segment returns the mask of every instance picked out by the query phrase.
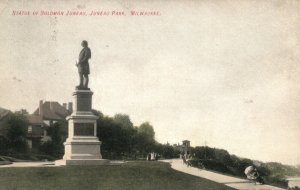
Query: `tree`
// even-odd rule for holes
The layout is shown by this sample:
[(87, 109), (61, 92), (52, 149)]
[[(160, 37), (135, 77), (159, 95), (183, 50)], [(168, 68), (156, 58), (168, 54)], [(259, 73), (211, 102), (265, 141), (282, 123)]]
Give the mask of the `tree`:
[(114, 119), (110, 117), (106, 116), (105, 116), (99, 111), (94, 110), (94, 115), (98, 116), (97, 123), (97, 135), (99, 139), (102, 143), (101, 148), (101, 152), (104, 158), (114, 159), (121, 158), (122, 152), (124, 148), (124, 144), (121, 141), (121, 124), (114, 122)]
[(56, 158), (60, 158), (63, 156), (64, 152), (64, 147), (63, 143), (64, 143), (67, 137), (68, 131), (68, 127), (67, 122), (66, 120), (62, 120), (53, 124), (53, 126), (49, 127), (47, 132), (51, 138), (51, 141), (48, 141), (42, 144), (39, 149), (40, 152), (45, 154), (50, 155)]
[(146, 154), (152, 151), (154, 151), (155, 145), (155, 133), (153, 128), (152, 125), (149, 124), (149, 122), (144, 122), (146, 123), (143, 123), (137, 128), (138, 132), (138, 148), (142, 154)]
[(227, 165), (231, 164), (231, 161), (230, 154), (228, 153), (229, 152), (223, 149), (215, 149), (215, 159)]
[(196, 146), (194, 150), (195, 158), (202, 159), (215, 159), (215, 149), (205, 146)]
[(27, 110), (25, 109), (21, 109), (17, 111), (15, 111), (16, 114), (27, 115), (29, 114)]
[(121, 136), (119, 137), (122, 142), (123, 146), (123, 148), (122, 155), (125, 157), (131, 157), (136, 154), (137, 133), (136, 128), (134, 128), (133, 124), (131, 121), (129, 116), (125, 114), (116, 114), (113, 119), (114, 123), (121, 126)]
[(180, 151), (175, 149), (174, 147), (168, 144), (160, 144), (159, 151), (161, 152), (157, 152), (164, 158), (168, 158), (166, 159), (173, 158), (178, 158), (180, 154)]
[(114, 119), (113, 117), (114, 122), (115, 122), (125, 128), (133, 128), (133, 123), (131, 121), (129, 116), (125, 114), (115, 114)]
[(8, 139), (3, 136), (0, 136), (0, 155), (7, 155), (9, 147), (9, 143)]
[(148, 153), (156, 150), (154, 135), (155, 135), (153, 128), (148, 122), (142, 124), (138, 127), (134, 127), (133, 123), (131, 121), (129, 116), (124, 114), (117, 114), (113, 117), (105, 116), (99, 111), (93, 110), (93, 113), (98, 116), (97, 123), (97, 135), (100, 141), (102, 141), (101, 150), (102, 154), (104, 158), (116, 159), (127, 158), (135, 158), (140, 155), (144, 156)]
[(103, 118), (104, 116), (104, 114), (100, 111), (92, 109), (92, 113), (100, 118)]
[(29, 148), (26, 139), (27, 125), (27, 121), (24, 115), (23, 114), (15, 113), (10, 115), (7, 124), (7, 135), (9, 151), (15, 153), (24, 153), (28, 152)]
[(138, 129), (139, 134), (142, 134), (146, 136), (144, 137), (146, 137), (148, 141), (150, 141), (154, 142), (155, 134), (153, 127), (149, 122), (144, 122), (146, 123), (142, 123)]

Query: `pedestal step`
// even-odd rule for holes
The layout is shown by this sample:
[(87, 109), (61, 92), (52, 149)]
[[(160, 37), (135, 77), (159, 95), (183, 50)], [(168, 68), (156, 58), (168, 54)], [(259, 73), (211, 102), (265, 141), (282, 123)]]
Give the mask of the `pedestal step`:
[(64, 160), (83, 159), (88, 159), (86, 160), (95, 159), (102, 159), (101, 152), (101, 142), (95, 137), (76, 137), (72, 138), (68, 138), (66, 142), (64, 143), (65, 145), (65, 154), (63, 158)]
[(109, 160), (103, 159), (70, 159), (68, 160), (59, 160), (55, 161), (55, 165), (59, 165), (63, 166), (68, 165), (104, 165), (109, 164)]

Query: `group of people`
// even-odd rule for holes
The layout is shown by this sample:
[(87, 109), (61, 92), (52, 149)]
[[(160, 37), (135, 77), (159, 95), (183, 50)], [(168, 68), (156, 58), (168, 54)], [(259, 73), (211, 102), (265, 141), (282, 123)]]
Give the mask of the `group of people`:
[(147, 161), (154, 161), (158, 159), (158, 154), (153, 152), (152, 153), (148, 153), (147, 156)]
[(185, 165), (190, 166), (190, 162), (188, 161), (189, 157), (189, 155), (181, 155), (182, 161), (183, 159), (183, 164), (187, 164)]
[(252, 180), (255, 184), (257, 183), (264, 184), (264, 180), (262, 178), (259, 174), (257, 170), (254, 166), (248, 166), (245, 170), (244, 172), (247, 177), (251, 182)]
[[(244, 172), (247, 177), (247, 179), (248, 179), (256, 184), (256, 183), (263, 184), (264, 184), (264, 180), (263, 179), (259, 174), (257, 170), (254, 166), (248, 166), (245, 170)], [(188, 167), (190, 166), (190, 162), (188, 160), (188, 155), (181, 155), (181, 156), (183, 163), (184, 165), (185, 163)]]

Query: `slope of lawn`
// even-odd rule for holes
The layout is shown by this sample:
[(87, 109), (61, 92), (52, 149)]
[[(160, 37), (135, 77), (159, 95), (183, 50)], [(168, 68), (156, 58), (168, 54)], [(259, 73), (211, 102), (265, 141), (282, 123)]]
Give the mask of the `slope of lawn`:
[(171, 190), (193, 189), (198, 190), (214, 190), (231, 189), (233, 188), (204, 179), (172, 170), (169, 163), (155, 162), (141, 162), (129, 162), (124, 164), (118, 165), (90, 166), (76, 166), (54, 167), (9, 168), (0, 168), (0, 190), (36, 190), (34, 189), (43, 190), (90, 190), (107, 189), (116, 190), (120, 189), (125, 190), (152, 190), (156, 189)]

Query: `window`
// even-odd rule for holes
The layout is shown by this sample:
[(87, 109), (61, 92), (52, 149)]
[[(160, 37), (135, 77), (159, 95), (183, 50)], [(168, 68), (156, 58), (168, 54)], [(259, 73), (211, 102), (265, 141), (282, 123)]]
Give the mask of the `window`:
[(32, 126), (28, 126), (28, 133), (32, 133)]

